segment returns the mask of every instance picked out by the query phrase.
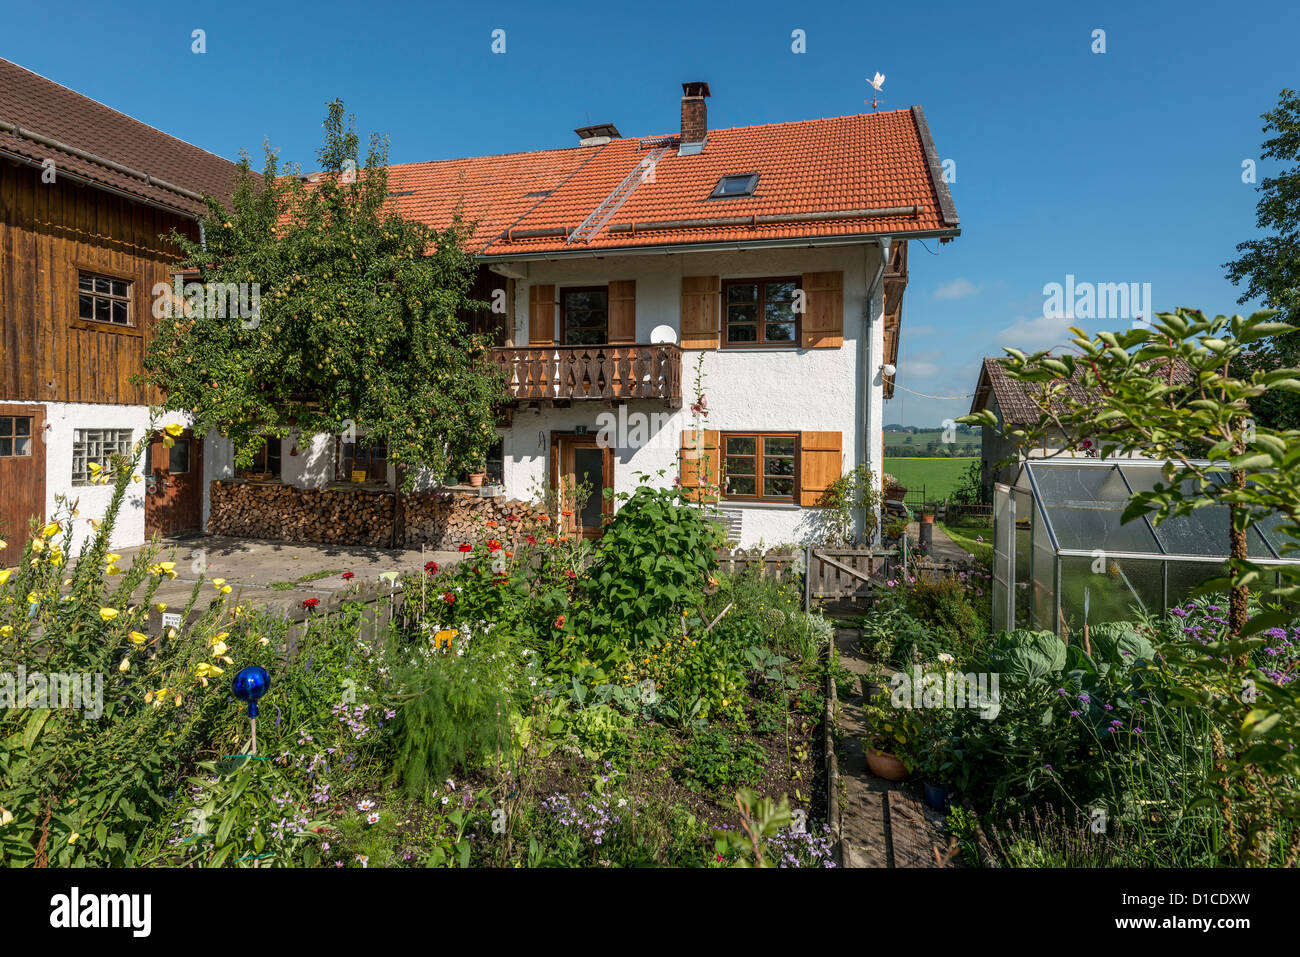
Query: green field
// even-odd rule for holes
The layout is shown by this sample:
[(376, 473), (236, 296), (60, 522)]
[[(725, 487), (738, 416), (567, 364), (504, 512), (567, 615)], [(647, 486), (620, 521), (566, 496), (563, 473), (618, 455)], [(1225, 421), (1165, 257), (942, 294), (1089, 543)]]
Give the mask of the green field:
[(926, 498), (931, 501), (942, 500), (961, 485), (971, 463), (979, 461), (977, 457), (943, 458), (903, 457), (885, 456), (884, 469), (909, 490), (909, 500), (913, 492), (919, 493), (924, 485)]

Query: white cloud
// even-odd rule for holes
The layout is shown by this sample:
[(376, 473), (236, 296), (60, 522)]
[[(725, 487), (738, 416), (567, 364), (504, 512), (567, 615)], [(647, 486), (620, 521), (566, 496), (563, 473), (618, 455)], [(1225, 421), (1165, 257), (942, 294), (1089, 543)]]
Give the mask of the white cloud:
[(996, 344), (1000, 347), (1008, 347), (1026, 350), (1044, 349), (1067, 344), (1074, 335), (1069, 331), (1071, 324), (1078, 321), (1073, 319), (1036, 316), (1019, 319), (996, 334)]
[(933, 294), (932, 298), (939, 300), (954, 300), (966, 298), (978, 293), (979, 287), (963, 277), (959, 277), (939, 286)]

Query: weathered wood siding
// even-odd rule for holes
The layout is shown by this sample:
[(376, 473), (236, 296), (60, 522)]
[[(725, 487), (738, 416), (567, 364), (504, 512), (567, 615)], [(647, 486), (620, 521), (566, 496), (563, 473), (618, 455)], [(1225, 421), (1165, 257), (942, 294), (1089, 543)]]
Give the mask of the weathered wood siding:
[[(163, 237), (174, 227), (197, 237), (197, 224), (187, 218), (66, 180), (43, 184), (40, 170), (0, 160), (0, 399), (138, 404), (159, 402), (159, 393), (130, 383), (130, 378), (141, 371), (146, 339), (152, 332), (153, 286), (168, 281), (179, 250)], [(132, 281), (132, 327), (122, 327), (78, 319), (78, 270), (91, 271)]]

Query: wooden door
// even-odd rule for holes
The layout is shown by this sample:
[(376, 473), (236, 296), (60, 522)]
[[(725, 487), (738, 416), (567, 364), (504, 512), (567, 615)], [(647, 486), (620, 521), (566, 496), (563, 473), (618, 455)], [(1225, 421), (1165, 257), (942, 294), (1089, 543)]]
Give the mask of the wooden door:
[(167, 536), (200, 531), (202, 503), (202, 444), (194, 438), (191, 430), (186, 430), (174, 438), (171, 449), (165, 445), (161, 434), (155, 435), (150, 443), (146, 492), (146, 534)]
[[(556, 488), (560, 490), (561, 510), (560, 528), (568, 535), (591, 539), (598, 538), (602, 532), (604, 519), (613, 513), (613, 501), (604, 494), (605, 490), (612, 490), (614, 481), (614, 467), (613, 448), (600, 448), (595, 436), (553, 432), (551, 445), (552, 457), (552, 479)], [(584, 501), (572, 502), (570, 490), (587, 486), (590, 490)]]
[(9, 547), (0, 551), (0, 566), (11, 564), (21, 557), (31, 518), (45, 523), (45, 406), (1, 404), (0, 409), (0, 538), (8, 541)]

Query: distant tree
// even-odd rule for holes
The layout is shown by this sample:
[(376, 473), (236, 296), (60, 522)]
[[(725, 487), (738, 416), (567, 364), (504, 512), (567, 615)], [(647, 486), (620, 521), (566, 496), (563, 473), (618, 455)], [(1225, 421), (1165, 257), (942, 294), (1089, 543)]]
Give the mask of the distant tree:
[[(1260, 156), (1285, 164), (1277, 176), (1264, 178), (1258, 183), (1257, 226), (1268, 234), (1236, 245), (1241, 257), (1223, 265), (1234, 285), (1247, 284), (1239, 302), (1260, 298), (1269, 307), (1280, 311), (1279, 320), (1300, 327), (1300, 93), (1284, 88), (1275, 109), (1262, 115), (1264, 132), (1274, 134), (1263, 142)], [(1239, 376), (1280, 367), (1300, 366), (1300, 332), (1290, 332), (1267, 339), (1241, 356), (1234, 370)], [(1251, 399), (1251, 407), (1259, 424), (1275, 428), (1300, 428), (1300, 395), (1272, 391)]]

